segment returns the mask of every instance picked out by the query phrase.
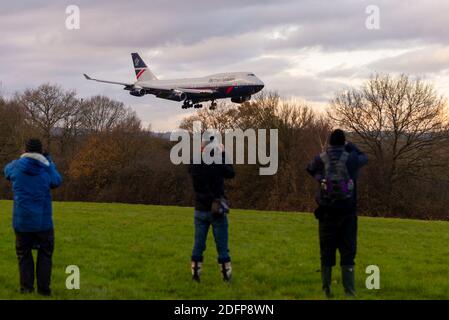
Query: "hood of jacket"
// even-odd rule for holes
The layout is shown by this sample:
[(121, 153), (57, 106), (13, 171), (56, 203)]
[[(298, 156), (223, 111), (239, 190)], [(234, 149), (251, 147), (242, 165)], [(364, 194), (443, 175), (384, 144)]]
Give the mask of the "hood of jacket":
[(46, 157), (41, 154), (37, 153), (23, 153), (18, 162), (18, 166), (19, 170), (29, 175), (34, 176), (39, 175), (42, 171), (47, 169), (50, 165), (50, 162), (46, 158)]

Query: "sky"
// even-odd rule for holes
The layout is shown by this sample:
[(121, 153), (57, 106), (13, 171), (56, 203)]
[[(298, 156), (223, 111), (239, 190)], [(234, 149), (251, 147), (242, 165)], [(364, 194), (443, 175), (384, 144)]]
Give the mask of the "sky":
[[(449, 96), (449, 1), (445, 0), (246, 0), (217, 1), (213, 0), (171, 0), (122, 1), (114, 0), (78, 1), (20, 0), (9, 2), (1, 0), (0, 8), (0, 92), (7, 96), (44, 83), (56, 83), (67, 89), (75, 89), (80, 98), (101, 94), (123, 102), (135, 110), (144, 123), (156, 131), (175, 130), (182, 118), (196, 111), (181, 109), (181, 103), (158, 99), (153, 96), (135, 97), (129, 95), (122, 87), (87, 81), (82, 77), (83, 72), (98, 78), (132, 83), (135, 79), (130, 53), (138, 51), (154, 73), (161, 79), (193, 77), (222, 72), (252, 71), (264, 81), (266, 91), (276, 91), (287, 99), (297, 99), (321, 111), (336, 93), (349, 87), (359, 86), (374, 73), (408, 74), (430, 81), (442, 95)], [(69, 5), (76, 5), (80, 12), (79, 29), (67, 29), (66, 22), (69, 15), (66, 10)]]

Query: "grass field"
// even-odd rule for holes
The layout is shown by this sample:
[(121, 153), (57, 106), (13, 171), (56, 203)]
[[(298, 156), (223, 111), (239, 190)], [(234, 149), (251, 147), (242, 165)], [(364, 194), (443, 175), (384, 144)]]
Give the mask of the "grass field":
[[(54, 299), (323, 299), (320, 283), (317, 231), (317, 222), (311, 214), (233, 210), (230, 215), (230, 247), (233, 260), (234, 278), (230, 285), (222, 283), (216, 261), (216, 254), (212, 236), (209, 236), (201, 285), (190, 280), (190, 256), (193, 237), (193, 208), (113, 204), (69, 203), (54, 203), (56, 239), (52, 287)], [(357, 287), (359, 299), (449, 299), (449, 223), (361, 217), (359, 221), (359, 243), (357, 261)], [(0, 299), (36, 299), (37, 295), (24, 296), (18, 293), (18, 276), (14, 245), (14, 236), (11, 226), (11, 201), (0, 201)], [(381, 273), (381, 290), (369, 290), (365, 288), (365, 267), (373, 264), (379, 266)], [(78, 265), (81, 273), (81, 290), (67, 290), (65, 286), (65, 268), (69, 265)], [(344, 298), (341, 286), (339, 268), (335, 268), (333, 288), (337, 299)]]

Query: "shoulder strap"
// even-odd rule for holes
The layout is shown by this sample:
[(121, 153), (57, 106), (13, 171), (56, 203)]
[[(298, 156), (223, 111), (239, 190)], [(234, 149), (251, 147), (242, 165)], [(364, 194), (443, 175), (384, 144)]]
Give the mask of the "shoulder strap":
[(349, 157), (349, 153), (345, 151), (343, 151), (338, 161), (337, 168), (338, 168), (337, 170), (344, 176), (348, 176), (347, 166), (346, 163)]
[(327, 172), (330, 165), (330, 159), (328, 153), (325, 151), (320, 154), (320, 158), (323, 162), (325, 167), (326, 172)]
[(347, 151), (343, 151), (340, 157), (340, 162), (344, 164), (346, 164), (347, 161), (349, 157), (349, 153)]

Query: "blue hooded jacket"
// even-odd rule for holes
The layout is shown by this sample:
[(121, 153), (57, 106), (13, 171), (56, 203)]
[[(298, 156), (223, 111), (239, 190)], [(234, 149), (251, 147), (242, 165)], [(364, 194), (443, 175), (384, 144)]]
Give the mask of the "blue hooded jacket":
[(50, 157), (46, 157), (37, 153), (24, 153), (18, 161), (17, 159), (6, 165), (4, 172), (7, 180), (11, 181), (13, 186), (14, 199), (13, 220), (13, 229), (19, 232), (36, 232), (47, 231), (53, 229), (52, 206), (51, 189), (59, 187), (62, 183), (62, 179)]

